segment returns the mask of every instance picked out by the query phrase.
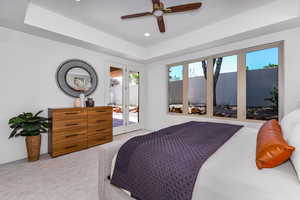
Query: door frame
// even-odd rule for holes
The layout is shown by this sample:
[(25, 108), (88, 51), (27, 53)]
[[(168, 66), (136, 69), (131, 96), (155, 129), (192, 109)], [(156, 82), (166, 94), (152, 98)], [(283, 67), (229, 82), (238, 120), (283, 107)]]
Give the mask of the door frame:
[[(123, 115), (123, 119), (124, 121), (123, 126), (113, 128), (113, 135), (117, 135), (133, 131), (138, 130), (142, 128), (141, 125), (140, 117), (139, 118), (139, 123), (131, 125), (128, 125), (129, 117), (129, 95), (130, 97), (129, 90), (129, 72), (138, 72), (140, 76), (139, 79), (141, 79), (141, 71), (138, 69), (125, 64), (117, 63), (113, 62), (109, 62), (107, 69), (108, 78), (107, 85), (107, 89), (105, 90), (109, 91), (110, 89), (110, 77), (111, 79), (110, 71), (110, 67), (112, 67), (119, 68), (123, 70), (123, 74), (122, 93), (122, 100), (123, 106), (122, 104)], [(110, 95), (108, 91), (106, 96), (105, 103), (107, 105), (108, 105), (110, 101)], [(140, 110), (141, 103), (140, 100), (140, 91), (141, 87), (139, 83), (139, 96), (138, 94), (139, 102), (139, 117), (140, 115), (141, 108)]]

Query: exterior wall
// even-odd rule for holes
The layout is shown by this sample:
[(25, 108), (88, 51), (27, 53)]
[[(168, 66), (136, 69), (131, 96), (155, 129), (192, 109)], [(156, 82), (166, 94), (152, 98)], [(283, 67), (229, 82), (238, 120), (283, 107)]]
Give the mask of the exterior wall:
[[(117, 85), (110, 89), (111, 103), (112, 103), (116, 105), (122, 105), (122, 85)], [(139, 86), (137, 85), (133, 85), (129, 87), (129, 104), (132, 106), (137, 106), (139, 103)]]
[[(269, 103), (263, 99), (270, 97), (270, 92), (274, 87), (278, 87), (278, 69), (262, 69), (260, 70), (252, 70), (247, 72), (247, 106), (268, 106)], [(232, 72), (230, 73), (226, 73), (220, 74), (216, 89), (217, 103), (219, 105), (237, 105), (237, 73)], [(193, 105), (197, 105), (202, 104), (206, 102), (206, 88), (205, 83), (206, 81), (204, 77), (196, 77), (190, 78), (189, 85), (189, 102)], [(183, 81), (173, 81), (169, 83), (169, 104), (182, 104), (182, 91)]]
[(247, 106), (266, 106), (271, 104), (263, 99), (267, 98), (271, 97), (270, 93), (274, 87), (278, 88), (278, 69), (263, 69), (261, 70), (255, 70), (247, 72)]

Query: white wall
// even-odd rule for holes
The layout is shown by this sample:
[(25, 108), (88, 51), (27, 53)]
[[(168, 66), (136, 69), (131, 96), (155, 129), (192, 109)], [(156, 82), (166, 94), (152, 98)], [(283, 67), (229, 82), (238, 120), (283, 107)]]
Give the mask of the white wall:
[[(73, 105), (73, 99), (67, 96), (59, 90), (56, 84), (55, 75), (57, 68), (64, 60), (76, 58), (84, 60), (93, 65), (98, 74), (99, 80), (99, 85), (97, 91), (92, 95), (96, 101), (96, 105), (105, 105), (107, 97), (109, 94), (109, 70), (108, 63), (117, 62), (141, 70), (141, 87), (143, 87), (144, 78), (143, 73), (143, 65), (103, 54), (98, 53), (73, 46), (41, 38), (20, 32), (4, 28), (0, 28), (0, 59), (1, 63), (0, 70), (0, 106), (1, 110), (0, 115), (0, 164), (24, 158), (26, 157), (24, 138), (19, 138), (8, 140), (10, 130), (7, 123), (8, 119), (22, 112), (33, 112), (51, 107), (69, 107)], [(47, 153), (47, 135), (44, 134), (42, 142), (42, 153)], [(141, 94), (141, 102), (142, 100), (145, 95)], [(140, 113), (143, 117), (143, 108)]]
[[(35, 111), (52, 107), (63, 107), (72, 106), (73, 99), (62, 93), (57, 86), (55, 80), (55, 73), (58, 66), (65, 60), (75, 58), (82, 59), (93, 65), (99, 76), (99, 87), (93, 96), (97, 105), (103, 105), (109, 100), (109, 72), (108, 63), (117, 63), (135, 67), (141, 71), (141, 120), (142, 126), (153, 130), (173, 124), (190, 120), (195, 118), (167, 115), (167, 75), (166, 64), (187, 60), (234, 50), (282, 40), (285, 40), (285, 64), (284, 85), (285, 89), (284, 102), (284, 108), (285, 114), (300, 106), (300, 93), (297, 86), (300, 85), (300, 80), (299, 76), (300, 72), (299, 59), (300, 45), (300, 28), (267, 35), (215, 48), (149, 64), (144, 69), (143, 65), (107, 55), (98, 53), (73, 46), (45, 39), (4, 28), (0, 28), (0, 56), (1, 60), (0, 87), (1, 94), (0, 101), (0, 163), (8, 162), (26, 157), (24, 138), (7, 139), (10, 132), (7, 122), (9, 118), (24, 111)], [(42, 153), (47, 153), (47, 135), (43, 135)]]
[(287, 113), (300, 106), (300, 94), (299, 90), (300, 80), (299, 76), (300, 72), (299, 56), (300, 48), (300, 28), (289, 30), (272, 34), (266, 35), (251, 39), (207, 50), (177, 57), (175, 58), (153, 63), (147, 65), (147, 92), (148, 96), (147, 105), (147, 122), (146, 126), (148, 129), (155, 130), (173, 124), (195, 119), (198, 120), (206, 120), (202, 118), (183, 117), (167, 114), (167, 72), (166, 65), (186, 60), (199, 58), (203, 57), (240, 49), (283, 40), (285, 41), (284, 70), (284, 98), (283, 96), (284, 113)]

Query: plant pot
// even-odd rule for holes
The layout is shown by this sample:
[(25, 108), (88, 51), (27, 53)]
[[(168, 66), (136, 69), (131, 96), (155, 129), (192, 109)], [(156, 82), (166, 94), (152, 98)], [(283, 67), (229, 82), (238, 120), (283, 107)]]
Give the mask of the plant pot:
[(27, 136), (25, 140), (26, 140), (26, 144), (28, 159), (29, 162), (31, 162), (39, 160), (40, 153), (41, 139), (41, 135), (37, 135), (39, 136)]

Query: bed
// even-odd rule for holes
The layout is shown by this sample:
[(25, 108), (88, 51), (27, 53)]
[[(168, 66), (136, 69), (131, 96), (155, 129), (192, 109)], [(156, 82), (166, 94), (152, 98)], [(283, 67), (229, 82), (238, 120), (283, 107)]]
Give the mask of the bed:
[[(200, 170), (194, 187), (192, 200), (241, 200), (251, 200), (255, 199), (260, 200), (280, 200), (284, 199), (295, 200), (300, 198), (300, 183), (298, 182), (296, 174), (291, 163), (287, 162), (279, 167), (271, 169), (257, 170), (255, 163), (255, 157), (256, 137), (258, 129), (245, 127), (240, 130), (204, 163)], [(110, 184), (110, 181), (106, 178), (111, 175), (111, 171), (113, 171), (116, 155), (119, 149), (125, 141), (119, 141), (121, 142), (106, 145), (101, 149), (100, 166), (100, 187), (99, 192), (100, 196), (100, 200), (133, 200), (127, 192)]]

